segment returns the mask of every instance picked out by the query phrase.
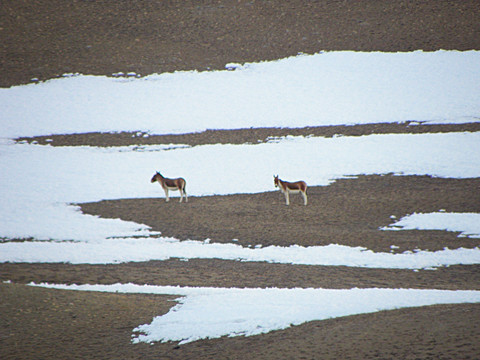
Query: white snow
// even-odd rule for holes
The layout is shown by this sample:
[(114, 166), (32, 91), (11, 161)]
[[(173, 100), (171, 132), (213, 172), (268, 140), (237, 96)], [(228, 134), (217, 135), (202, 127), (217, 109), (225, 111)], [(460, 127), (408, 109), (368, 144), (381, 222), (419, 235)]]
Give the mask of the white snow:
[(480, 238), (480, 214), (474, 213), (460, 213), (437, 212), (433, 213), (415, 213), (402, 218), (390, 226), (382, 228), (382, 230), (410, 230), (414, 229), (421, 230), (443, 230), (455, 232), (460, 232), (459, 236), (464, 237)]
[[(480, 177), (480, 157), (474, 155), (480, 153), (480, 133), (448, 133), (444, 134), (398, 135), (374, 135), (358, 137), (314, 138), (290, 138), (270, 143), (254, 145), (210, 145), (161, 151), (162, 147), (144, 147), (142, 152), (131, 147), (109, 148), (75, 147), (57, 147), (21, 144), (0, 145), (0, 167), (6, 170), (0, 180), (2, 195), (0, 202), (0, 237), (25, 238), (31, 237), (42, 240), (100, 240), (110, 236), (128, 236), (137, 235), (137, 228), (146, 234), (145, 226), (81, 215), (77, 208), (71, 207), (66, 204), (109, 199), (153, 197), (160, 197), (158, 206), (163, 206), (163, 192), (158, 184), (151, 184), (150, 179), (155, 170), (161, 170), (168, 177), (184, 176), (187, 180), (187, 192), (191, 195), (202, 195), (244, 193), (254, 193), (274, 190), (272, 174), (278, 174), (287, 179), (293, 179), (300, 174), (309, 185), (326, 185), (334, 180), (348, 175), (393, 173), (406, 175), (423, 174), (441, 177)], [(223, 180), (219, 182), (203, 181), (211, 177)], [(95, 223), (106, 231), (97, 233)], [(298, 161), (298, 154), (311, 154)], [(254, 173), (257, 182), (248, 181)], [(310, 201), (323, 201), (312, 197)]]
[(176, 295), (182, 295), (175, 306), (166, 315), (155, 317), (151, 323), (138, 326), (135, 331), (133, 342), (177, 341), (183, 344), (201, 339), (243, 335), (248, 336), (262, 334), (270, 331), (283, 329), (310, 321), (408, 307), (455, 303), (469, 303), (480, 302), (480, 291), (456, 291), (438, 290), (358, 288), (337, 290), (331, 289), (281, 289), (277, 288), (257, 289), (222, 288), (205, 288), (139, 285), (130, 284), (94, 285), (31, 284), (31, 285), (59, 289), (128, 293), (142, 293)]
[(51, 80), (43, 83), (0, 89), (0, 99), (2, 136), (11, 137), (101, 131), (144, 131), (158, 134), (191, 132), (219, 128), (277, 127), (390, 122), (401, 122), (409, 120), (439, 122), (459, 122), (478, 121), (480, 112), (480, 51), (453, 51), (390, 53), (347, 52), (328, 52), (307, 56), (292, 57), (276, 61), (245, 64), (234, 71), (191, 72), (179, 72), (148, 76), (144, 78), (123, 78), (80, 75)]
[[(7, 170), (0, 180), (0, 185), (4, 193), (0, 201), (0, 236), (8, 238), (33, 238), (39, 240), (72, 240), (90, 243), (32, 242), (0, 243), (0, 261), (100, 263), (162, 259), (173, 257), (188, 258), (203, 257), (304, 264), (345, 265), (372, 267), (417, 268), (446, 265), (475, 263), (479, 260), (480, 249), (431, 252), (411, 254), (375, 254), (362, 248), (334, 247), (269, 247), (262, 249), (198, 242), (180, 242), (170, 239), (117, 239), (123, 237), (158, 235), (146, 226), (116, 219), (105, 219), (81, 214), (78, 208), (67, 204), (106, 199), (159, 197), (159, 207), (165, 208), (163, 190), (156, 184), (151, 184), (150, 180), (158, 163), (173, 176), (180, 175), (187, 179), (187, 190), (190, 195), (249, 193), (273, 190), (272, 174), (279, 173), (291, 179), (298, 173), (311, 185), (326, 185), (335, 179), (348, 175), (393, 173), (402, 174), (423, 174), (446, 177), (480, 177), (480, 157), (472, 156), (480, 151), (480, 133), (448, 133), (444, 134), (394, 135), (374, 135), (358, 137), (316, 138), (291, 137), (264, 144), (252, 145), (210, 145), (187, 148), (180, 147), (164, 152), (160, 146), (105, 148), (83, 147), (57, 147), (22, 144), (0, 145), (3, 155), (0, 159), (0, 166)], [(299, 153), (313, 154), (300, 162), (296, 160)], [(222, 182), (204, 182), (209, 177), (221, 178)], [(253, 173), (257, 174), (257, 182), (248, 181)], [(323, 200), (310, 197), (310, 202)], [(280, 199), (278, 206), (284, 206)]]
[[(480, 263), (480, 249), (446, 249), (434, 252), (376, 253), (366, 249), (333, 244), (321, 247), (279, 246), (245, 248), (237, 244), (218, 244), (207, 241), (182, 241), (162, 237), (147, 226), (117, 219), (103, 219), (82, 214), (75, 204), (106, 199), (157, 197), (159, 209), (167, 209), (160, 186), (149, 183), (154, 171), (160, 170), (167, 176), (186, 177), (188, 195), (255, 193), (273, 190), (272, 174), (291, 180), (301, 177), (310, 185), (327, 185), (336, 179), (366, 174), (427, 175), (439, 177), (463, 178), (480, 177), (480, 133), (408, 134), (323, 138), (286, 137), (255, 145), (209, 145), (194, 147), (167, 144), (154, 146), (105, 148), (85, 147), (56, 147), (13, 143), (14, 137), (101, 131), (105, 132), (132, 131), (138, 136), (199, 131), (218, 128), (229, 129), (267, 126), (286, 127), (409, 121), (435, 123), (480, 122), (480, 51), (439, 51), (427, 53), (418, 51), (409, 53), (377, 53), (331, 52), (252, 64), (229, 64), (230, 71), (184, 72), (127, 78), (74, 75), (37, 84), (0, 89), (0, 227), (0, 262), (40, 262), (111, 263), (172, 258), (215, 258), (300, 264), (417, 269), (451, 265)], [(148, 287), (144, 290), (186, 296), (168, 314), (140, 327), (136, 341), (191, 341), (201, 338), (265, 332), (312, 320), (399, 307), (438, 303), (479, 301), (478, 292), (423, 290), (364, 289), (340, 290), (312, 289), (228, 289), (156, 288)], [(460, 213), (412, 214), (382, 229), (410, 229), (459, 231), (463, 236), (478, 237), (478, 214)], [(117, 285), (106, 291), (143, 291), (133, 285)], [(31, 238), (35, 241), (11, 242), (15, 238)], [(212, 177), (222, 180), (215, 183), (203, 180)], [(93, 285), (80, 290), (99, 290)], [(222, 310), (222, 318), (211, 314)], [(323, 201), (310, 196), (310, 202)], [(279, 196), (278, 206), (285, 206)], [(253, 173), (257, 181), (250, 182)]]
[(27, 262), (31, 263), (46, 262), (67, 262), (75, 264), (89, 263), (94, 264), (104, 264), (134, 261), (164, 260), (172, 258), (193, 259), (197, 258), (263, 262), (334, 266), (347, 266), (373, 268), (420, 269), (462, 264), (467, 265), (480, 263), (480, 249), (476, 248), (472, 249), (445, 249), (437, 251), (425, 251), (407, 252), (399, 254), (381, 252), (377, 253), (362, 247), (352, 247), (335, 244), (324, 246), (317, 246), (305, 247), (294, 245), (287, 247), (274, 246), (260, 247), (243, 247), (237, 244), (225, 244), (196, 241), (180, 241), (169, 238), (151, 239), (128, 238), (99, 241), (93, 243), (83, 242), (7, 242), (0, 245), (0, 262)]

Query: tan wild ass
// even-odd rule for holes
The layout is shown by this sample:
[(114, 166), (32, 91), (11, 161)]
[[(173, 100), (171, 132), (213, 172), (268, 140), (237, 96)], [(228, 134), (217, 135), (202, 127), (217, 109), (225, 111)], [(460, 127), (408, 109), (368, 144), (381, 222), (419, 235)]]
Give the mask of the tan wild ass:
[(307, 186), (306, 182), (302, 181), (291, 182), (283, 181), (278, 176), (274, 176), (274, 183), (275, 187), (279, 187), (281, 192), (285, 195), (286, 205), (289, 205), (289, 193), (301, 193), (303, 197), (305, 207), (307, 204), (307, 193), (306, 195)]
[(181, 196), (179, 202), (182, 202), (184, 195), (187, 203), (188, 201), (188, 197), (186, 191), (186, 183), (185, 179), (181, 178), (177, 178), (173, 179), (163, 177), (158, 170), (151, 179), (151, 183), (154, 183), (156, 180), (161, 185), (165, 192), (166, 202), (170, 201), (169, 200), (169, 190), (177, 191), (176, 190), (180, 191)]

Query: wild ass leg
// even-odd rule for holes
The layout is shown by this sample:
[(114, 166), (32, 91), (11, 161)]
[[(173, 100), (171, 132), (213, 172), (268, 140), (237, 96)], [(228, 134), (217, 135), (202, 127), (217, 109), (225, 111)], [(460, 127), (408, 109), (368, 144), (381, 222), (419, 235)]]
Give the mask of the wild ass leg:
[(306, 206), (308, 201), (306, 192), (301, 192), (302, 195), (304, 200), (304, 205)]
[(179, 202), (181, 203), (183, 201), (183, 197), (185, 197), (185, 202), (188, 202), (188, 197), (186, 191), (186, 184), (184, 180), (182, 181), (181, 181), (178, 187), (178, 189), (180, 193), (181, 197)]
[(167, 187), (164, 188), (166, 198), (166, 202), (169, 202), (169, 191)]
[(288, 207), (289, 203), (289, 193), (287, 189), (284, 193), (285, 194), (286, 204)]

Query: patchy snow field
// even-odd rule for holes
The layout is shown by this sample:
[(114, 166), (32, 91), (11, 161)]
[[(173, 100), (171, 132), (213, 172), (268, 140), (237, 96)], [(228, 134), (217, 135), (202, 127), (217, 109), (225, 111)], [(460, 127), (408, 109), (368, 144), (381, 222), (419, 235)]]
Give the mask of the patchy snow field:
[(441, 123), (477, 121), (480, 113), (479, 92), (480, 64), (480, 52), (439, 51), (427, 52), (416, 51), (405, 53), (326, 52), (314, 55), (293, 57), (271, 62), (251, 63), (234, 67), (236, 71), (180, 72), (153, 75), (143, 78), (110, 78), (98, 76), (71, 76), (34, 85), (0, 89), (0, 100), (2, 107), (2, 136), (13, 137), (98, 131), (107, 132), (111, 131), (142, 130), (157, 134), (183, 133), (208, 129), (231, 129), (255, 127), (296, 127), (324, 125), (414, 121), (425, 121)]
[[(456, 178), (480, 177), (480, 133), (408, 134), (323, 138), (287, 137), (256, 145), (153, 146), (105, 148), (83, 147), (55, 147), (14, 143), (14, 137), (86, 132), (142, 131), (148, 134), (184, 133), (212, 129), (229, 129), (267, 126), (284, 127), (414, 121), (433, 123), (480, 122), (480, 52), (439, 51), (431, 53), (372, 53), (334, 52), (261, 63), (229, 66), (235, 71), (181, 72), (126, 79), (88, 76), (69, 76), (39, 84), (0, 89), (1, 122), (0, 139), (0, 239), (0, 262), (112, 263), (172, 258), (210, 258), (302, 264), (414, 269), (463, 264), (480, 264), (480, 248), (396, 254), (380, 253), (345, 246), (244, 248), (238, 245), (149, 237), (158, 234), (142, 224), (84, 215), (72, 204), (98, 200), (163, 196), (158, 188), (147, 182), (160, 165), (166, 176), (180, 174), (187, 178), (189, 195), (254, 193), (272, 190), (272, 174), (277, 173), (286, 178), (294, 178), (301, 174), (309, 185), (327, 185), (339, 178), (364, 174), (426, 175)], [(139, 290), (186, 296), (166, 315), (138, 328), (143, 334), (135, 337), (135, 341), (189, 341), (209, 337), (257, 334), (312, 320), (399, 307), (461, 302), (480, 302), (480, 291), (452, 292), (379, 289), (334, 291), (325, 289), (190, 289), (145, 287)], [(379, 230), (436, 229), (461, 232), (463, 236), (480, 237), (479, 214), (440, 212), (412, 215)], [(78, 290), (124, 291), (126, 284), (112, 287), (74, 287)], [(341, 312), (332, 311), (325, 303), (341, 303), (346, 310)], [(276, 319), (280, 307), (291, 308), (286, 319)], [(214, 184), (202, 180), (212, 176), (223, 180)], [(217, 316), (220, 302), (230, 305)], [(10, 242), (24, 237), (35, 241)], [(257, 183), (246, 181), (254, 173)], [(139, 291), (132, 284), (125, 291)], [(240, 313), (229, 313), (232, 308), (241, 309)], [(205, 318), (219, 319), (210, 324)], [(206, 325), (198, 328), (195, 321)]]
[(179, 302), (167, 315), (155, 318), (151, 324), (143, 325), (133, 331), (141, 334), (134, 335), (134, 342), (175, 341), (186, 343), (205, 338), (216, 338), (226, 335), (234, 336), (243, 335), (256, 335), (274, 330), (279, 330), (311, 320), (322, 320), (330, 318), (399, 308), (447, 303), (480, 302), (480, 291), (419, 290), (415, 289), (350, 289), (346, 290), (326, 289), (280, 289), (276, 288), (260, 289), (214, 288), (201, 288), (124, 284), (102, 285), (71, 285), (29, 284), (49, 288), (73, 290), (130, 293), (144, 293), (181, 295)]

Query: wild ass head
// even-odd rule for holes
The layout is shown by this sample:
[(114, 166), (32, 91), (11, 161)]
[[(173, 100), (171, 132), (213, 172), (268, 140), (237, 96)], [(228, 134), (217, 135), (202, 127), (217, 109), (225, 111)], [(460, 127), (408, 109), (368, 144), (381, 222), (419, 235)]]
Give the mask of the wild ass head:
[(159, 177), (162, 177), (162, 175), (157, 171), (154, 175), (151, 180), (151, 183), (155, 183), (153, 182), (157, 181), (158, 176)]
[(274, 183), (275, 187), (279, 187), (279, 179), (278, 175), (274, 175)]

